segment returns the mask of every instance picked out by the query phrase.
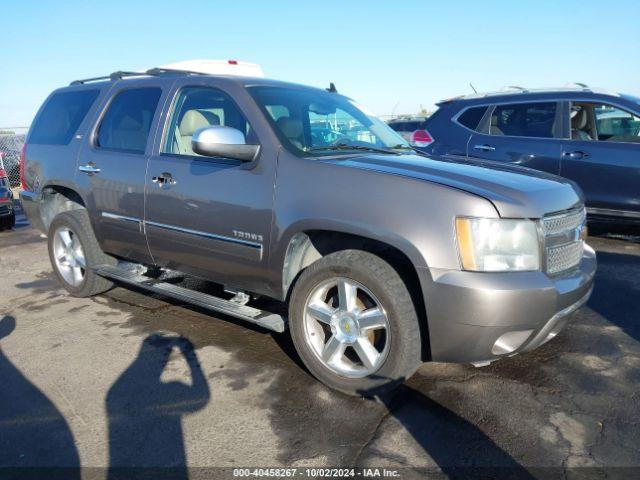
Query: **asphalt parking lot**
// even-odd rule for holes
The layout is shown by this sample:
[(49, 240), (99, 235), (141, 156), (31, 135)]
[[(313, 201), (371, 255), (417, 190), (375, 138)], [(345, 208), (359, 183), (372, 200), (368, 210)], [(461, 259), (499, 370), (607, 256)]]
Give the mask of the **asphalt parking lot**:
[(84, 477), (104, 478), (110, 468), (113, 479), (121, 467), (173, 467), (177, 478), (184, 477), (187, 464), (192, 478), (206, 475), (206, 467), (295, 466), (366, 466), (402, 468), (402, 479), (440, 471), (449, 477), (499, 466), (503, 473), (521, 477), (572, 474), (634, 474), (623, 467), (640, 467), (640, 239), (629, 236), (589, 238), (598, 252), (599, 268), (593, 297), (556, 339), (531, 353), (501, 361), (481, 369), (463, 365), (427, 364), (393, 397), (378, 401), (347, 397), (326, 389), (303, 370), (287, 338), (244, 326), (240, 323), (119, 287), (92, 299), (72, 298), (54, 281), (44, 239), (21, 218), (15, 231), (0, 233), (0, 467), (66, 466), (65, 478), (77, 478), (77, 466), (86, 467)]

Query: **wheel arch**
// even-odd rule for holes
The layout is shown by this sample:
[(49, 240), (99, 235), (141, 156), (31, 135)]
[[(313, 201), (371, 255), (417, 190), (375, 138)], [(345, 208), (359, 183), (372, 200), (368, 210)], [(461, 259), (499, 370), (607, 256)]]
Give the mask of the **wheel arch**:
[(42, 188), (40, 203), (40, 213), (45, 231), (47, 231), (55, 216), (62, 212), (80, 209), (86, 209), (86, 203), (80, 194), (74, 189), (67, 186), (56, 184), (49, 184)]
[(421, 282), (416, 269), (416, 255), (421, 261), (425, 261), (417, 250), (408, 252), (386, 241), (358, 233), (354, 233), (337, 230), (317, 229), (309, 229), (299, 231), (291, 236), (287, 244), (282, 265), (282, 296), (287, 302), (297, 279), (305, 269), (326, 255), (342, 250), (351, 249), (363, 250), (378, 256), (390, 264), (397, 272), (405, 283), (413, 301), (419, 319), (422, 345), (422, 356), (425, 361), (430, 359), (429, 336), (425, 304)]

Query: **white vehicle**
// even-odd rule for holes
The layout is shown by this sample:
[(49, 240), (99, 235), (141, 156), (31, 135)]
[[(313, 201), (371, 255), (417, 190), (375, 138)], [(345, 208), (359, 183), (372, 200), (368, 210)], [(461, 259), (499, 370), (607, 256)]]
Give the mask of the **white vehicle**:
[(211, 75), (232, 75), (254, 77), (265, 77), (261, 66), (256, 63), (232, 60), (196, 59), (197, 60), (189, 60), (163, 65), (159, 68), (166, 70), (174, 70), (187, 71)]

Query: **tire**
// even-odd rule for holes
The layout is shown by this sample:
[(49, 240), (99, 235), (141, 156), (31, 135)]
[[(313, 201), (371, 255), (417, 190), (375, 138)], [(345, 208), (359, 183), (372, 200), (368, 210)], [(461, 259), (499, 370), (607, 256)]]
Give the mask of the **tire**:
[[(115, 259), (102, 251), (95, 236), (86, 210), (73, 210), (58, 214), (51, 223), (48, 234), (48, 250), (54, 273), (60, 282), (70, 294), (76, 297), (88, 297), (102, 293), (113, 287), (113, 283), (93, 272), (92, 267), (105, 264), (113, 265), (117, 263)], [(69, 232), (68, 236), (71, 240), (70, 245), (73, 253), (65, 256), (63, 263), (56, 260), (56, 256), (60, 257), (60, 249), (67, 235), (59, 236), (63, 232)], [(81, 281), (73, 274), (77, 268), (83, 273)], [(71, 262), (75, 267), (65, 266)], [(66, 261), (73, 255), (74, 260)], [(80, 262), (80, 257), (84, 257), (84, 262)], [(68, 267), (73, 271), (69, 274)], [(78, 251), (84, 255), (78, 255)]]
[[(290, 329), (294, 345), (304, 364), (315, 377), (329, 387), (347, 394), (370, 397), (388, 392), (410, 377), (421, 364), (421, 340), (418, 316), (410, 294), (403, 280), (391, 265), (376, 255), (361, 250), (343, 250), (323, 257), (303, 271), (293, 288), (289, 308)], [(364, 310), (375, 314), (375, 323), (381, 325), (386, 322), (386, 326), (373, 331), (361, 315)], [(366, 366), (362, 352), (372, 352), (367, 342), (376, 348)], [(350, 309), (354, 302), (347, 299), (354, 295), (340, 292), (355, 292), (355, 307)], [(335, 355), (330, 353), (329, 343), (338, 346)], [(341, 298), (346, 298), (346, 313), (343, 308)], [(326, 353), (330, 360), (323, 359)], [(348, 346), (340, 353), (343, 345)]]

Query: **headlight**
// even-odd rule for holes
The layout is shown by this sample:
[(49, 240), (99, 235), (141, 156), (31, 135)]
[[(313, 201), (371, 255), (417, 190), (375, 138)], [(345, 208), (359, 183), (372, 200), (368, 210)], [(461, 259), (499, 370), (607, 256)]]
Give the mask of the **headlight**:
[(492, 272), (509, 271), (531, 271), (540, 269), (540, 248), (537, 229), (534, 221), (527, 220), (476, 218), (456, 218), (456, 233), (460, 258), (464, 270)]

